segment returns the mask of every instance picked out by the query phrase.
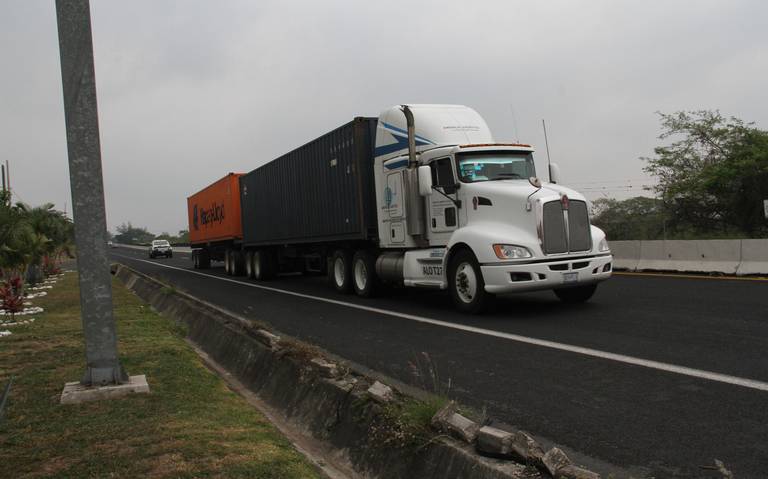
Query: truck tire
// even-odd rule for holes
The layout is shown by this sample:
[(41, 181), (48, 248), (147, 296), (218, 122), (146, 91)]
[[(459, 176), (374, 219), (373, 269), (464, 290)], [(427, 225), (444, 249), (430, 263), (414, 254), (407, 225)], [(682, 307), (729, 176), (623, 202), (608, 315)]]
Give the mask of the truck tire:
[(258, 250), (253, 253), (253, 278), (259, 281), (269, 280), (275, 277), (277, 273), (277, 262), (276, 262), (273, 254), (267, 250)]
[(358, 250), (354, 255), (352, 261), (352, 283), (354, 291), (358, 296), (367, 298), (374, 296), (377, 288), (377, 278), (375, 270), (375, 257), (368, 250)]
[(352, 259), (350, 251), (345, 249), (335, 250), (332, 256), (328, 271), (328, 275), (332, 285), (339, 292), (343, 294), (347, 294), (351, 293), (353, 289), (352, 270)]
[(589, 300), (595, 292), (597, 288), (597, 284), (592, 284), (588, 285), (580, 286), (569, 288), (554, 289), (555, 294), (563, 303), (570, 304), (584, 303)]
[(253, 265), (254, 257), (254, 252), (250, 250), (245, 252), (245, 274), (247, 278), (254, 279), (254, 263)]
[(231, 263), (230, 259), (231, 253), (230, 249), (226, 249), (224, 255), (224, 266), (225, 274), (227, 275), (231, 275), (230, 269)]
[(211, 264), (209, 252), (205, 250), (200, 252), (198, 256), (198, 267), (201, 269), (209, 269)]
[(245, 270), (244, 257), (242, 252), (237, 250), (233, 250), (231, 256), (232, 265), (231, 268), (231, 274), (235, 276), (240, 276), (244, 275)]
[(492, 294), (486, 292), (483, 276), (478, 262), (473, 253), (463, 248), (455, 254), (451, 259), (448, 270), (448, 288), (455, 305), (460, 311), (471, 314), (480, 314), (486, 309), (493, 298)]

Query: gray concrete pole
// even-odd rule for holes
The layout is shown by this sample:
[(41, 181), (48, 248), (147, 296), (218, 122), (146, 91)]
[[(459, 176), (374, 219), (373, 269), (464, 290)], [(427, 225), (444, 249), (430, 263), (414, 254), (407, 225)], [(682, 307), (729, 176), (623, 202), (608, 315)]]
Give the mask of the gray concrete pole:
[(125, 383), (129, 379), (118, 359), (116, 329), (113, 316), (111, 280), (107, 255), (105, 210), (100, 148), (89, 0), (57, 0), (56, 4), (70, 177), (82, 316), (86, 348), (87, 367), (81, 383), (88, 386)]

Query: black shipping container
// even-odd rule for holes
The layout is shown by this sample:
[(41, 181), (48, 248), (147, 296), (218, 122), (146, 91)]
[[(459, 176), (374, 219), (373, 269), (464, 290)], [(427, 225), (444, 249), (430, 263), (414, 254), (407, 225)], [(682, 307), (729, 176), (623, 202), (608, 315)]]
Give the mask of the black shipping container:
[(378, 239), (374, 177), (374, 150), (377, 118), (358, 118), (242, 176), (240, 182), (243, 235), (244, 245), (283, 245), (332, 241)]

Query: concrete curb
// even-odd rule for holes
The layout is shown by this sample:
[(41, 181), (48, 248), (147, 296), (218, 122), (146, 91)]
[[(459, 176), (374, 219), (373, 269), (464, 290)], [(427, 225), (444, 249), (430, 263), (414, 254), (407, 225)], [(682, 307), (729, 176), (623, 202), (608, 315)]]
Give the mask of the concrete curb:
[[(477, 424), (457, 412), (454, 402), (436, 414), (432, 422), (438, 434), (424, 444), (414, 445), (393, 444), (381, 438), (379, 432), (387, 430), (392, 420), (386, 409), (389, 404), (409, 398), (404, 392), (372, 377), (353, 364), (338, 364), (320, 355), (318, 349), (268, 330), (181, 292), (169, 289), (166, 284), (119, 264), (114, 273), (127, 287), (161, 313), (186, 326), (187, 339), (246, 387), (302, 435), (321, 441), (334, 451), (332, 459), (363, 477), (380, 478), (454, 478), (503, 479), (567, 477), (557, 471), (551, 476), (543, 459), (545, 455), (540, 446), (528, 435), (519, 431), (512, 433), (509, 439), (500, 442), (505, 449), (500, 454), (492, 450), (493, 441), (476, 439), (483, 431)], [(591, 472), (589, 478), (600, 477)]]

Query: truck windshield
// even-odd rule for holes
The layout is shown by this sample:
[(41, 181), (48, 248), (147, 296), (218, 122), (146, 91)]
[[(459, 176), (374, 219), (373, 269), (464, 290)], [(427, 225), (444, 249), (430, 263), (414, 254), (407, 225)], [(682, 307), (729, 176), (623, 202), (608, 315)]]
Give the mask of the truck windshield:
[(535, 168), (531, 152), (512, 152), (508, 153), (496, 152), (489, 153), (470, 153), (457, 155), (459, 177), (461, 181), (467, 183), (485, 181), (516, 179), (527, 179), (535, 175)]

